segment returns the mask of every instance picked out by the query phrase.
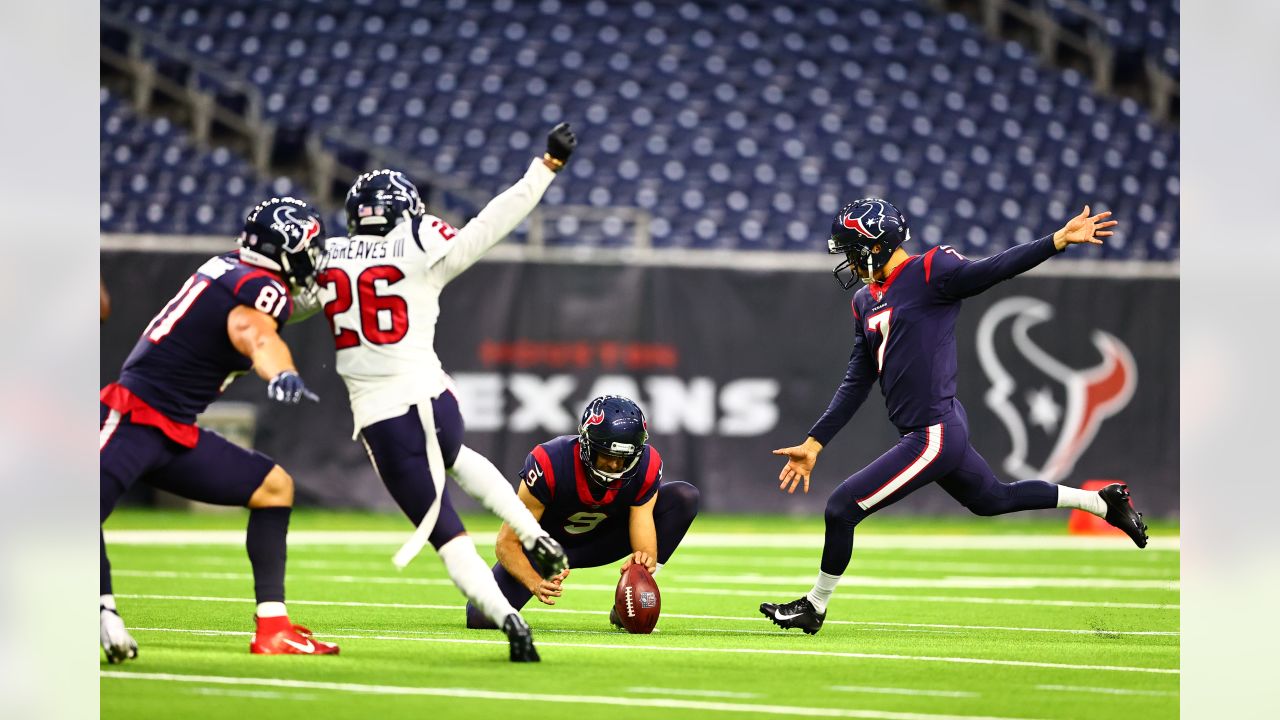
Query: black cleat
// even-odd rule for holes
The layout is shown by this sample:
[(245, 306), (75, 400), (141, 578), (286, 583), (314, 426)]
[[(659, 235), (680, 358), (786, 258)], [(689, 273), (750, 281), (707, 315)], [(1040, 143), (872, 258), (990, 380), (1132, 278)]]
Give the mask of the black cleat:
[(769, 603), (762, 603), (759, 608), (762, 613), (778, 626), (785, 629), (800, 628), (807, 634), (816, 634), (821, 628), (825, 619), (825, 612), (820, 614), (805, 595), (797, 600), (780, 605)]
[(1105, 519), (1109, 524), (1124, 531), (1140, 549), (1147, 545), (1147, 525), (1142, 522), (1142, 514), (1135, 511), (1127, 486), (1120, 483), (1115, 483), (1105, 487), (1098, 491), (1100, 496), (1106, 504), (1107, 508)]
[(528, 549), (527, 554), (530, 563), (543, 579), (549, 579), (559, 574), (568, 567), (568, 559), (562, 546), (555, 540), (546, 534), (535, 538), (532, 547)]
[(530, 628), (518, 614), (514, 613), (505, 618), (502, 629), (509, 641), (511, 662), (540, 662), (540, 658), (534, 645)]
[(621, 621), (615, 606), (611, 608), (609, 616), (609, 622), (615, 627), (619, 629), (625, 629)]

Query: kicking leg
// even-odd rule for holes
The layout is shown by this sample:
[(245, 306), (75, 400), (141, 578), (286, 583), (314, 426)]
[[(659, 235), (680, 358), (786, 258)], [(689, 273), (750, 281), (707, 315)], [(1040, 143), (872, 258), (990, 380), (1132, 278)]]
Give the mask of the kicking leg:
[(1141, 515), (1133, 509), (1126, 486), (1119, 483), (1110, 484), (1098, 491), (1090, 491), (1058, 485), (1039, 480), (1027, 480), (1002, 484), (978, 452), (969, 446), (962, 464), (937, 483), (973, 513), (984, 516), (991, 516), (1024, 510), (1060, 508), (1080, 509), (1105, 519), (1112, 525), (1126, 532), (1139, 548), (1145, 547), (1147, 541), (1146, 526), (1141, 520)]

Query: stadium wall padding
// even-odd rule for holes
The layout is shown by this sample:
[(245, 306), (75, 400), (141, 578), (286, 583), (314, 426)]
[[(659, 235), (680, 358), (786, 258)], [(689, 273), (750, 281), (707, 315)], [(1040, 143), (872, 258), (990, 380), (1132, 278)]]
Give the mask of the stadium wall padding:
[[(435, 346), (456, 384), (468, 426), (466, 443), (487, 456), (514, 480), (526, 454), (537, 442), (574, 431), (581, 408), (595, 393), (633, 394), (649, 416), (652, 443), (663, 455), (666, 479), (688, 480), (701, 488), (705, 511), (822, 513), (827, 495), (839, 482), (887, 449), (897, 439), (877, 387), (852, 421), (821, 454), (809, 495), (783, 496), (776, 487), (781, 463), (769, 451), (802, 441), (841, 380), (852, 344), (851, 292), (841, 291), (828, 273), (782, 271), (756, 272), (700, 268), (494, 263), (477, 264), (446, 288)], [(959, 353), (958, 399), (969, 413), (971, 442), (1004, 480), (1045, 476), (1067, 484), (1113, 478), (1130, 482), (1143, 510), (1153, 517), (1175, 517), (1179, 508), (1178, 280), (1030, 276), (1004, 283), (965, 303), (955, 334)], [(393, 508), (352, 430), (344, 385), (333, 369), (334, 352), (327, 323), (319, 316), (284, 330), (304, 379), (323, 398), (321, 404), (287, 408), (267, 401), (264, 383), (252, 376), (236, 380), (223, 399), (251, 401), (259, 408), (255, 443), (295, 476), (300, 503), (326, 506)], [(101, 267), (113, 300), (113, 315), (102, 327), (101, 382), (111, 382), (142, 329), (204, 258), (200, 255), (105, 252)], [(964, 513), (964, 509), (937, 486), (919, 491), (889, 512)], [(454, 491), (460, 506), (477, 507)]]

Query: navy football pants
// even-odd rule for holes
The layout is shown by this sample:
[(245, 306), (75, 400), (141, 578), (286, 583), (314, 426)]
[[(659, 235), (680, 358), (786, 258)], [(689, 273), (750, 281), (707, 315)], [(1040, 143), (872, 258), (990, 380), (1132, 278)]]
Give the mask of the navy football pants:
[[(119, 500), (134, 483), (139, 481), (192, 500), (227, 506), (245, 506), (276, 463), (265, 454), (238, 446), (215, 432), (201, 428), (195, 448), (187, 448), (171, 440), (157, 427), (133, 423), (129, 414), (121, 415), (100, 404), (100, 522), (105, 522)], [(283, 539), (287, 526), (287, 508), (268, 508), (251, 511), (249, 545), (254, 566), (256, 595), (259, 602), (283, 600), (284, 551)], [(100, 537), (100, 593), (113, 593), (108, 559)]]
[(1055, 508), (1057, 503), (1057, 485), (1037, 480), (1002, 483), (977, 451), (969, 444), (967, 418), (963, 407), (956, 400), (954, 413), (941, 423), (904, 434), (895, 446), (838, 486), (828, 500), (825, 511), (826, 533), (821, 568), (824, 573), (838, 576), (845, 572), (851, 558), (854, 527), (871, 514), (900, 500), (921, 487), (935, 482), (974, 514), (990, 516), (1023, 510)]
[[(376, 471), (394, 500), (415, 526), (422, 521), (436, 496), (436, 492), (428, 461), (425, 430), (416, 405), (404, 415), (375, 423), (362, 429), (361, 436)], [(432, 400), (433, 418), (446, 469), (453, 466), (462, 445), (464, 424), (455, 396), (449, 391)], [(435, 527), (428, 539), (437, 551), (443, 544), (466, 531), (451, 502), (446, 488), (441, 499), (441, 504)]]
[[(628, 519), (625, 513), (620, 519), (600, 525), (597, 531), (573, 537), (558, 528), (548, 528), (548, 533), (564, 546), (571, 568), (597, 567), (620, 561), (632, 554)], [(658, 563), (666, 563), (675, 551), (697, 514), (700, 494), (697, 488), (689, 483), (674, 481), (660, 484), (654, 508), (654, 521), (658, 542)], [(518, 610), (528, 603), (533, 594), (499, 563), (493, 566), (494, 577), (508, 602)], [(476, 608), (467, 604), (467, 627), (472, 628), (492, 627), (492, 623)]]

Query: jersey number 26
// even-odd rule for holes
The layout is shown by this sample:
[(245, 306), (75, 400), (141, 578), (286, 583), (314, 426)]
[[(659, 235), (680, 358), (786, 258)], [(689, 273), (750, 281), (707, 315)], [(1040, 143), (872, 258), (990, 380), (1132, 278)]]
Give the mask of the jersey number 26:
[[(361, 335), (371, 345), (385, 345), (397, 343), (407, 334), (409, 325), (407, 304), (403, 297), (393, 294), (379, 294), (378, 281), (383, 281), (383, 290), (406, 277), (399, 268), (389, 265), (368, 267), (359, 273), (353, 286), (350, 274), (339, 268), (327, 268), (316, 276), (318, 284), (331, 288), (336, 296), (324, 305), (324, 311), (334, 335), (336, 349), (355, 347), (361, 343)], [(358, 297), (360, 332), (336, 326), (335, 316), (348, 312)]]

